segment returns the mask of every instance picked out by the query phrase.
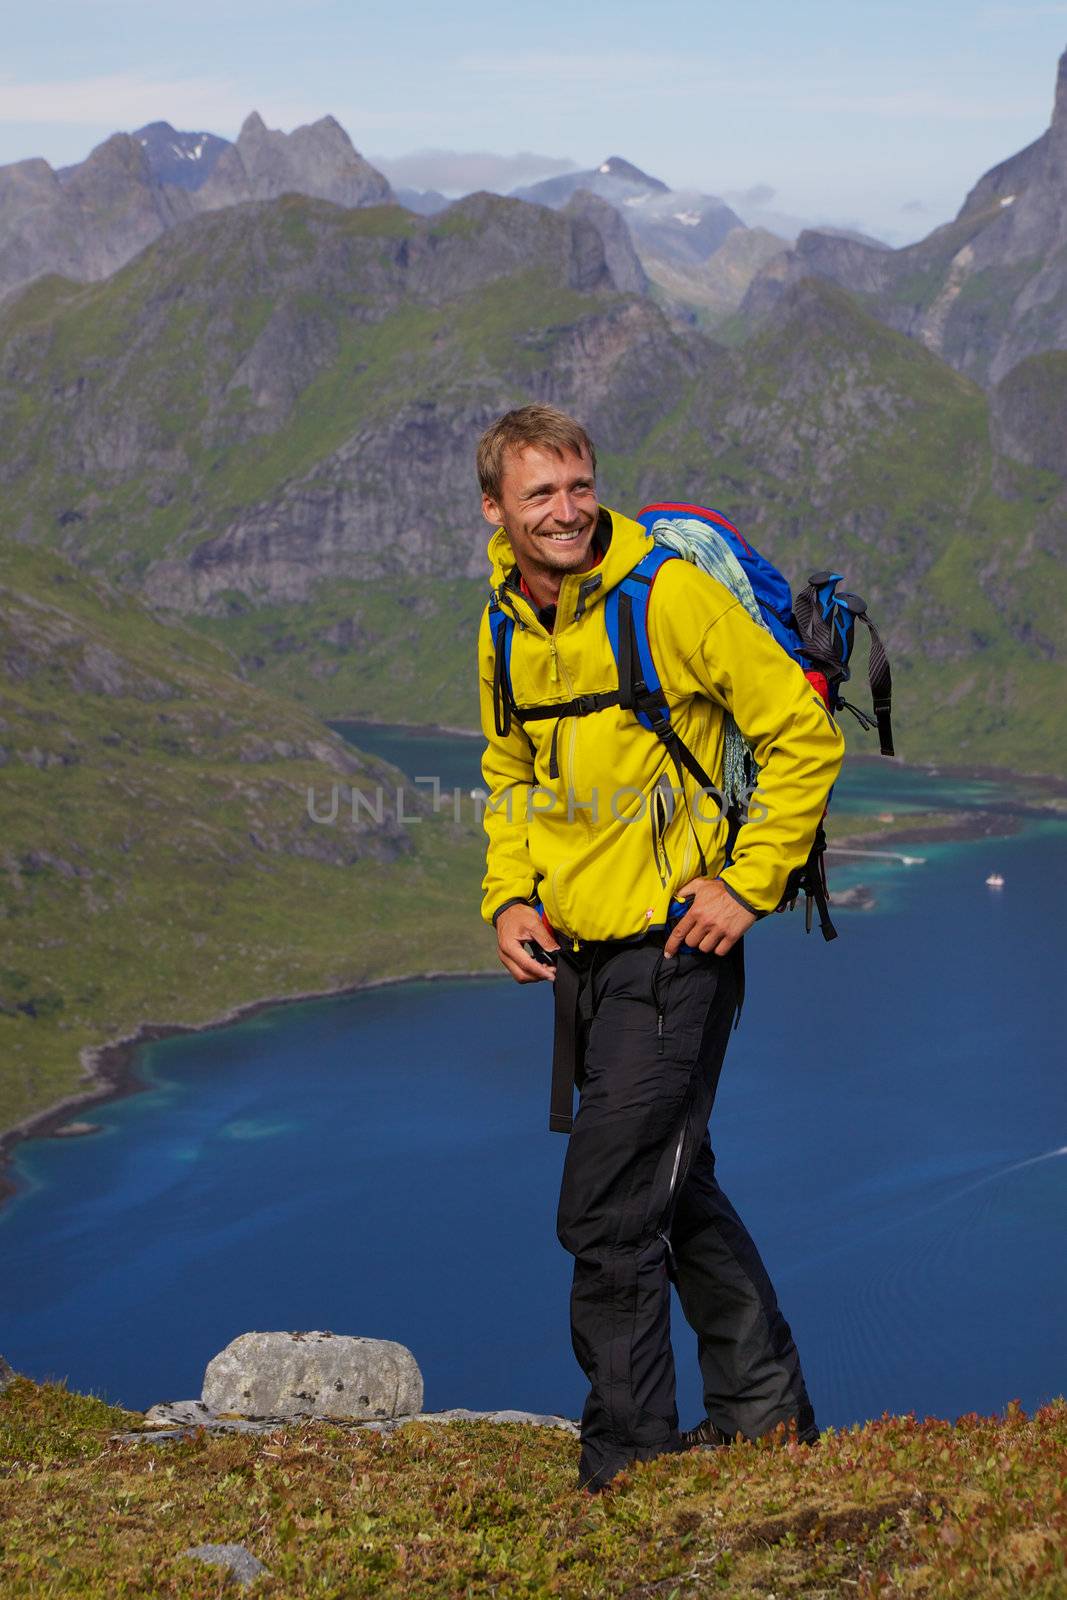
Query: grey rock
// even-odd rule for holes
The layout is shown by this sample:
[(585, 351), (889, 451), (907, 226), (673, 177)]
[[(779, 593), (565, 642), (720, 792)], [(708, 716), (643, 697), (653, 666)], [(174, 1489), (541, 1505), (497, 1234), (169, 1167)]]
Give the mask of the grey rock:
[(198, 209), (211, 210), (249, 200), (275, 199), (286, 193), (297, 193), (328, 200), (349, 208), (390, 202), (394, 199), (388, 181), (357, 153), (344, 129), (331, 115), (297, 128), (289, 134), (267, 128), (257, 111), (246, 118), (235, 144), (221, 152), (206, 180), (196, 191), (192, 201)]
[(17, 1374), (2, 1355), (0, 1357), (0, 1395), (4, 1392), (16, 1378)]
[(309, 1416), (358, 1419), (386, 1418), (420, 1411), (423, 1397), (423, 1380), (414, 1356), (405, 1347), (392, 1341), (336, 1335), (324, 1331), (250, 1333), (239, 1336), (210, 1362), (205, 1373), (202, 1400), (211, 1411), (247, 1417), (295, 1418)]
[(226, 1569), (229, 1575), (228, 1580), (243, 1586), (250, 1585), (263, 1575), (269, 1576), (269, 1570), (243, 1546), (236, 1544), (205, 1544), (180, 1552), (183, 1557), (197, 1560), (205, 1564)]
[(205, 1425), (213, 1419), (213, 1414), (203, 1400), (182, 1400), (180, 1401), (165, 1401), (152, 1406), (144, 1415), (144, 1424), (154, 1427), (158, 1426), (181, 1425), (200, 1426)]
[(611, 204), (587, 190), (581, 189), (576, 191), (563, 209), (566, 215), (583, 218), (594, 226), (603, 241), (605, 260), (615, 286), (620, 292), (642, 294), (648, 291), (648, 279), (638, 257), (623, 217)]
[[(238, 1417), (217, 1415), (202, 1401), (170, 1401), (152, 1406), (145, 1414), (143, 1427), (137, 1431), (117, 1434), (113, 1437), (123, 1442), (165, 1443), (189, 1437), (190, 1429), (203, 1428), (210, 1434), (266, 1434), (291, 1425), (293, 1419), (279, 1416)], [(417, 1412), (370, 1420), (362, 1420), (336, 1416), (303, 1418), (310, 1421), (323, 1420), (352, 1431), (386, 1434), (413, 1423), (445, 1424), (457, 1421), (488, 1421), (500, 1424), (522, 1424), (560, 1429), (576, 1437), (580, 1434), (577, 1422), (560, 1416), (534, 1413), (518, 1410), (475, 1411), (464, 1408), (453, 1408), (431, 1413)]]

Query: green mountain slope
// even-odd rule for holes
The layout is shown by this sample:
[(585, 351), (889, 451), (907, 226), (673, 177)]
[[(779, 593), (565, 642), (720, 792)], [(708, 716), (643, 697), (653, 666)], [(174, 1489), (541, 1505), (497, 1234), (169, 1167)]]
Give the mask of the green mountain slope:
[(297, 694), (322, 715), (472, 724), (475, 713), (471, 658), (485, 543), (471, 455), (481, 427), (505, 406), (541, 396), (571, 409), (590, 425), (602, 453), (602, 498), (625, 511), (657, 498), (708, 501), (730, 514), (797, 581), (832, 561), (871, 602), (897, 666), (905, 756), (1064, 771), (1063, 709), (1055, 688), (1065, 603), (1063, 561), (1067, 512), (1061, 480), (1047, 471), (1001, 460), (990, 443), (988, 403), (981, 391), (922, 347), (867, 315), (848, 293), (813, 279), (786, 288), (754, 339), (730, 351), (693, 332), (682, 338), (648, 300), (617, 293), (598, 232), (586, 219), (481, 195), (430, 220), (384, 208), (352, 212), (294, 197), (239, 207), (176, 229), (105, 283), (85, 289), (47, 280), (0, 313), (0, 525), (143, 590), (234, 649), (246, 674)]
[[(603, 451), (603, 475), (610, 503), (628, 511), (660, 498), (690, 500), (721, 506), (799, 584), (814, 567), (837, 566), (867, 598), (891, 649), (896, 674), (900, 749), (907, 758), (1067, 772), (1067, 719), (1058, 690), (1067, 606), (1067, 504), (1055, 476), (997, 459), (989, 444), (988, 401), (980, 390), (921, 348), (866, 316), (845, 293), (809, 279), (792, 292), (759, 336), (732, 357), (716, 351), (637, 447)], [(484, 598), (483, 584), (416, 575), (402, 580), (322, 584), (305, 603), (255, 606), (235, 596), (231, 615), (202, 619), (197, 625), (230, 644), (248, 671), (289, 688), (325, 714), (475, 725), (477, 709), (469, 669), (472, 631)], [(864, 748), (858, 729), (849, 742)]]
[[(165, 624), (107, 582), (85, 578), (60, 557), (0, 542), (0, 1129), (79, 1087), (78, 1052), (125, 1034), (144, 1021), (200, 1023), (255, 998), (347, 985), (395, 973), (489, 965), (490, 950), (477, 913), (482, 845), (473, 824), (431, 815), (419, 796), (405, 795), (405, 816), (422, 810), (417, 824), (396, 821), (396, 771), (355, 751), (289, 698), (239, 679), (227, 652), (178, 623)], [(320, 816), (328, 816), (334, 784), (340, 789), (336, 824), (312, 821), (308, 790)], [(352, 790), (365, 796), (352, 821)]]

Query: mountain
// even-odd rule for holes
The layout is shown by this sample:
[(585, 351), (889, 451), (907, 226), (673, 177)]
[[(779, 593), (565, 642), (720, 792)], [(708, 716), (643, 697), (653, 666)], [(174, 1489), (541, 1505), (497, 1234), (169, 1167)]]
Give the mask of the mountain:
[(448, 207), (452, 202), (446, 195), (435, 190), (417, 190), (406, 188), (394, 189), (394, 196), (397, 202), (406, 209), (420, 215), (434, 215)]
[(518, 197), (555, 208), (566, 204), (573, 194), (582, 189), (613, 205), (623, 215), (644, 263), (648, 257), (678, 265), (691, 265), (705, 261), (721, 245), (731, 231), (744, 226), (739, 217), (720, 199), (690, 191), (676, 191), (615, 155), (591, 171), (565, 174), (513, 191)]
[(233, 147), (231, 142), (209, 132), (178, 132), (166, 121), (156, 121), (136, 130), (132, 136), (144, 150), (149, 170), (157, 181), (190, 190), (199, 189), (212, 171), (223, 152)]
[(152, 175), (144, 148), (129, 134), (116, 134), (95, 148), (85, 161), (58, 174), (42, 159), (32, 159), (0, 167), (0, 295), (46, 272), (57, 272), (76, 280), (104, 279), (166, 230), (193, 214), (190, 196), (178, 187), (161, 185)]
[[(141, 582), (159, 600), (198, 610), (231, 589), (260, 598), (298, 598), (321, 576), (364, 578), (429, 570), (432, 559), (448, 559), (462, 572), (480, 572), (482, 561), (469, 459), (470, 439), (547, 360), (581, 368), (578, 384), (587, 388), (643, 341), (665, 338), (652, 306), (620, 301), (599, 231), (589, 221), (493, 196), (472, 196), (435, 218), (419, 219), (395, 206), (352, 210), (289, 195), (281, 201), (220, 210), (173, 231), (105, 283), (80, 289), (55, 278), (42, 280), (0, 312), (0, 416), (3, 420), (2, 515), (22, 538), (55, 542), (78, 560)], [(596, 315), (587, 350), (556, 350), (584, 311)], [(668, 377), (634, 411), (636, 425), (650, 426)], [(53, 410), (52, 379), (66, 396)]]
[(484, 601), (485, 537), (472, 465), (479, 431), (505, 407), (539, 397), (579, 414), (599, 441), (603, 499), (627, 511), (658, 497), (719, 504), (796, 580), (832, 563), (871, 602), (897, 666), (905, 755), (1059, 769), (1067, 710), (1058, 691), (1066, 616), (1067, 489), (1043, 453), (1031, 462), (1006, 457), (1029, 399), (1006, 396), (995, 449), (987, 396), (920, 344), (889, 330), (840, 289), (814, 278), (788, 287), (744, 346), (728, 351), (691, 328), (679, 334), (648, 297), (620, 291), (601, 232), (584, 216), (483, 194), (424, 220), (393, 206), (348, 211), (299, 196), (233, 208), (184, 223), (102, 285), (43, 280), (0, 309), (0, 525), (26, 544), (48, 546), (173, 610), (232, 650), (246, 674), (301, 698), (322, 715), (473, 724), (472, 629)]
[(996, 384), (1023, 358), (1067, 347), (1067, 50), (1060, 59), (1051, 125), (1034, 143), (986, 173), (973, 187), (955, 219), (918, 243), (899, 250), (885, 250), (823, 234), (802, 233), (793, 252), (768, 266), (752, 283), (741, 312), (751, 323), (759, 320), (789, 285), (814, 274), (861, 295), (866, 308), (983, 384)]
[[(0, 296), (50, 271), (81, 282), (105, 279), (168, 229), (200, 212), (292, 192), (308, 194), (350, 207), (389, 202), (393, 198), (386, 180), (357, 153), (341, 126), (331, 116), (287, 134), (268, 129), (254, 111), (246, 120), (234, 145), (208, 135), (174, 134), (166, 123), (149, 124), (136, 135), (117, 133), (94, 149), (84, 162), (55, 172), (44, 160), (34, 159), (0, 167)], [(195, 183), (186, 174), (196, 148), (202, 149)], [(175, 164), (181, 169), (177, 180), (170, 175)]]
[(663, 303), (669, 309), (686, 314), (713, 331), (740, 306), (753, 278), (788, 249), (787, 240), (761, 229), (745, 227), (733, 230), (707, 260), (693, 264), (677, 264), (649, 255), (645, 255), (644, 268), (650, 281), (657, 286)]
[(620, 157), (612, 156), (592, 170), (565, 173), (511, 191), (515, 197), (556, 208), (564, 205), (578, 189), (582, 189), (619, 206), (630, 199), (643, 199), (650, 196), (670, 194), (669, 186)]
[[(194, 1025), (256, 998), (338, 986), (416, 968), (470, 967), (488, 960), (474, 897), (455, 894), (455, 882), (477, 883), (481, 843), (471, 822), (434, 817), (419, 794), (405, 793), (404, 817), (420, 816), (421, 827), (396, 820), (396, 770), (353, 749), (289, 696), (242, 680), (228, 651), (52, 553), (0, 539), (0, 1129), (81, 1087), (78, 1053), (127, 1034), (146, 1018)], [(419, 920), (399, 931), (390, 909), (400, 898), (419, 902)], [(326, 817), (335, 784), (340, 801), (333, 825), (311, 820), (308, 792)], [(352, 791), (368, 797), (352, 820)]]
[(249, 200), (275, 199), (286, 193), (300, 193), (348, 207), (383, 204), (393, 199), (388, 181), (357, 153), (345, 131), (333, 116), (326, 116), (309, 125), (298, 127), (289, 134), (269, 129), (255, 111), (244, 121), (236, 143), (221, 153), (196, 196), (197, 209), (212, 210)]

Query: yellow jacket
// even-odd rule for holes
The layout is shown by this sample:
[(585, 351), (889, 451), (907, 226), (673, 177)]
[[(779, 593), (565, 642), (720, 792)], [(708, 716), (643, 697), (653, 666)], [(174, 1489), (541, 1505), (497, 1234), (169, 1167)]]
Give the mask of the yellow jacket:
[[(843, 736), (801, 670), (719, 582), (681, 559), (664, 563), (651, 590), (648, 617), (649, 643), (677, 733), (716, 782), (723, 766), (724, 710), (731, 712), (761, 768), (757, 791), (735, 840), (732, 864), (724, 868), (727, 825), (714, 798), (701, 799), (695, 779), (686, 781), (684, 802), (668, 750), (632, 713), (617, 706), (558, 721), (556, 778), (550, 777), (551, 745), (557, 718), (513, 723), (506, 737), (497, 735), (494, 714), (494, 646), (487, 607), (479, 632), (481, 720), (487, 743), (481, 767), (489, 797), (484, 816), (488, 842), (482, 913), (487, 921), (509, 900), (539, 901), (557, 934), (590, 940), (622, 938), (663, 924), (678, 889), (699, 872), (698, 833), (710, 876), (719, 876), (735, 896), (758, 913), (776, 908), (791, 870), (805, 862), (844, 753)], [(563, 577), (553, 633), (542, 627), (533, 604), (519, 592), (514, 552), (502, 527), (494, 533), (488, 547), (496, 599), (516, 617), (510, 660), (511, 691), (520, 708), (618, 688), (618, 669), (603, 620), (603, 598), (650, 550), (653, 540), (640, 524), (610, 510), (612, 534), (599, 567), (600, 586), (579, 592), (588, 573)]]

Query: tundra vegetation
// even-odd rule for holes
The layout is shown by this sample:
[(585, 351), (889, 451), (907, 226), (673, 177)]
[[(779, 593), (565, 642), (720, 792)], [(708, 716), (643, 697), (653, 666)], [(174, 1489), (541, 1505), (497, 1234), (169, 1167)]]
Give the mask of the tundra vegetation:
[(211, 1436), (201, 1429), (168, 1444), (117, 1437), (137, 1428), (141, 1418), (95, 1399), (19, 1378), (0, 1397), (0, 1584), (7, 1597), (205, 1597), (223, 1594), (225, 1574), (181, 1556), (204, 1542), (242, 1545), (268, 1567), (253, 1592), (334, 1600), (349, 1596), (547, 1596), (663, 1600), (719, 1595), (737, 1600), (840, 1600), (1061, 1600), (1067, 1586), (1067, 1405), (1059, 1399), (1029, 1416), (1013, 1403), (1002, 1416), (940, 1420), (890, 1416), (823, 1437), (814, 1450), (783, 1439), (670, 1457), (634, 1468), (599, 1498), (574, 1491), (578, 1442), (556, 1429), (478, 1422), (412, 1424), (383, 1436), (315, 1422), (256, 1436)]

